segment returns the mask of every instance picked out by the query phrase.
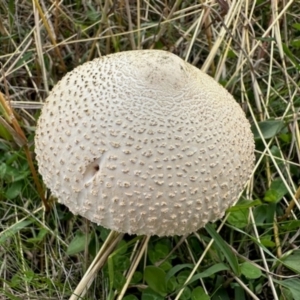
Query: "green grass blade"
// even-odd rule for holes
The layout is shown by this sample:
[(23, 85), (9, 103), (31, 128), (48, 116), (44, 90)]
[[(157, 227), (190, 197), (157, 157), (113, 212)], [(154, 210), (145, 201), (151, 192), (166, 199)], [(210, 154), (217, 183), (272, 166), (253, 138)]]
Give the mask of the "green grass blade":
[(224, 255), (230, 266), (235, 275), (238, 276), (240, 275), (240, 268), (238, 264), (237, 258), (232, 251), (225, 241), (222, 238), (216, 231), (211, 224), (207, 224), (205, 227), (210, 236), (214, 239), (215, 243), (220, 250)]

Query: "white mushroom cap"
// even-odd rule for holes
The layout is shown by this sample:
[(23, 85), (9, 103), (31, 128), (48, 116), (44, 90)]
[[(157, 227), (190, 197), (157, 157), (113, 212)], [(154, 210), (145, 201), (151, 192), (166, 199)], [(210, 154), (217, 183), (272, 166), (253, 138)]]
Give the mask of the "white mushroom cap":
[(209, 222), (221, 218), (227, 208), (235, 202), (252, 171), (254, 159), (254, 142), (249, 123), (240, 107), (226, 90), (210, 77), (172, 53), (156, 50), (136, 50), (109, 55), (81, 65), (68, 74), (54, 87), (43, 108), (36, 132), (36, 151), (39, 169), (45, 183), (55, 196), (75, 214), (79, 214), (94, 222), (110, 229), (131, 234), (160, 235), (181, 235), (195, 231)]

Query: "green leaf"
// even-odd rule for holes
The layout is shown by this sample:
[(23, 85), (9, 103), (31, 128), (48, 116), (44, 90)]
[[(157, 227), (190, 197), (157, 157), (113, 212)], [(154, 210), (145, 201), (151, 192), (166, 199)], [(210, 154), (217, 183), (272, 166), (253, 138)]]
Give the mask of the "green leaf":
[(202, 287), (195, 287), (197, 288), (193, 289), (191, 297), (191, 300), (210, 300), (210, 297), (207, 295)]
[(273, 224), (276, 212), (277, 204), (272, 202), (271, 202), (269, 203), (268, 204), (266, 214), (266, 223), (269, 224)]
[(159, 265), (160, 268), (167, 272), (168, 271), (172, 268), (172, 263), (168, 260), (164, 261)]
[[(282, 263), (280, 259), (279, 259), (269, 250), (260, 242), (254, 237), (246, 232), (239, 229), (236, 229), (236, 231), (237, 231), (248, 237), (251, 240), (266, 253), (277, 263)], [(266, 236), (263, 236), (268, 238), (270, 236), (264, 235)]]
[(86, 236), (86, 235), (79, 231), (77, 231), (74, 238), (73, 239), (70, 243), (67, 249), (67, 254), (70, 255), (74, 255), (84, 250), (87, 242), (88, 244), (90, 240), (90, 235)]
[(288, 47), (285, 43), (282, 43), (282, 47), (285, 54), (293, 63), (295, 67), (299, 70), (300, 70), (300, 66), (297, 62), (297, 60), (293, 53)]
[(136, 296), (132, 295), (128, 295), (124, 297), (123, 300), (138, 300), (138, 298)]
[(155, 248), (150, 248), (148, 251), (148, 255), (150, 260), (152, 264), (154, 264), (162, 259), (163, 259), (168, 255), (170, 251), (170, 247), (164, 243), (163, 242), (159, 242), (153, 247)]
[(172, 293), (173, 292), (177, 289), (179, 285), (177, 280), (174, 276), (170, 278), (167, 282), (167, 289), (168, 293)]
[(121, 271), (115, 271), (114, 274), (113, 288), (119, 291), (121, 290), (124, 285), (126, 281), (126, 279), (124, 275), (123, 275)]
[(31, 60), (33, 56), (33, 52), (31, 51), (26, 51), (17, 62), (15, 67), (18, 68), (24, 64), (28, 64), (29, 62), (29, 60)]
[(87, 4), (88, 8), (89, 8), (86, 12), (86, 14), (89, 20), (95, 22), (93, 21), (99, 20), (99, 18), (100, 16), (98, 11), (96, 10), (95, 9), (91, 4)]
[(256, 279), (261, 277), (262, 275), (262, 274), (261, 270), (254, 265), (249, 262), (245, 262), (241, 264), (241, 273), (246, 277), (249, 279)]
[(179, 272), (176, 278), (178, 283), (183, 286), (188, 278), (190, 274), (190, 271), (186, 270), (182, 270), (184, 271)]
[(186, 287), (182, 293), (180, 297), (180, 300), (190, 300), (191, 298), (191, 292), (190, 288)]
[(124, 255), (118, 255), (118, 254), (113, 256), (113, 261), (114, 267), (115, 269), (120, 271), (124, 271), (128, 269), (130, 265), (130, 261), (129, 257), (128, 257)]
[[(209, 277), (219, 272), (224, 271), (228, 271), (229, 269), (229, 267), (222, 263), (219, 263), (210, 267), (206, 270), (193, 276), (192, 277), (186, 284), (180, 287), (180, 288), (185, 287), (200, 279), (204, 278)], [(177, 275), (181, 278), (177, 277), (177, 281), (182, 283), (183, 284), (186, 280), (189, 274), (189, 271), (184, 271)], [(167, 278), (170, 274), (169, 273), (174, 273), (173, 269), (176, 268), (174, 267), (168, 274)]]
[(300, 40), (299, 39), (295, 39), (291, 41), (290, 45), (295, 48), (299, 49), (300, 47)]
[(15, 19), (15, 10), (16, 2), (13, 0), (9, 0), (8, 3), (9, 16), (10, 26), (13, 26)]
[(280, 225), (280, 229), (284, 231), (290, 231), (295, 230), (300, 228), (300, 220), (287, 220), (289, 221), (281, 222)]
[(238, 202), (235, 206), (231, 207), (226, 210), (227, 212), (231, 212), (240, 211), (242, 209), (244, 209), (260, 205), (263, 203), (258, 199), (255, 200), (245, 200)]
[(166, 276), (166, 281), (167, 281), (178, 272), (183, 269), (186, 268), (192, 269), (195, 266), (192, 264), (180, 264), (178, 265), (177, 265), (168, 271), (167, 275)]
[(11, 279), (10, 283), (10, 287), (14, 288), (23, 283), (24, 282), (23, 277), (23, 276), (21, 277), (19, 273), (15, 274), (14, 274)]
[(0, 166), (0, 179), (4, 179), (6, 173), (7, 167), (8, 166), (4, 163), (1, 163)]
[(275, 38), (271, 37), (256, 37), (256, 41), (257, 40), (265, 42), (276, 42)]
[(115, 252), (117, 252), (118, 255), (122, 254), (126, 254), (126, 253), (128, 250), (128, 245), (126, 241), (122, 240), (121, 240), (118, 245)]
[(227, 219), (228, 222), (235, 227), (239, 228), (243, 228), (247, 226), (248, 224), (249, 211), (248, 208), (246, 209), (240, 209), (239, 211), (231, 212)]
[(230, 50), (229, 50), (227, 54), (227, 57), (230, 58), (236, 58), (236, 53), (234, 51)]
[(113, 290), (115, 273), (114, 270), (114, 265), (113, 258), (115, 254), (113, 252), (108, 258), (108, 264), (107, 262), (108, 267), (109, 281), (109, 293), (107, 298), (110, 300), (111, 299), (113, 299)]
[(285, 280), (277, 280), (273, 278), (272, 280), (277, 283), (289, 289), (293, 296), (295, 300), (296, 300), (300, 299), (300, 280), (296, 278), (289, 279)]
[(212, 225), (213, 224), (208, 223), (205, 227), (207, 231), (214, 240), (215, 243), (220, 250), (226, 258), (231, 267), (231, 268), (235, 275), (239, 276), (240, 274), (240, 270), (237, 259), (236, 255), (234, 254), (227, 244), (218, 233), (217, 233)]
[(110, 232), (110, 230), (101, 226), (98, 226), (98, 227), (100, 230), (100, 237), (103, 242), (105, 242)]
[[(266, 120), (268, 121), (263, 121), (258, 123), (258, 126), (261, 132), (264, 139), (269, 139), (275, 136), (284, 126), (285, 125), (283, 121), (279, 120)], [(257, 140), (261, 139), (258, 129), (254, 126), (256, 125), (254, 123), (252, 126), (252, 131), (254, 135), (254, 138)]]
[[(280, 140), (287, 144), (290, 144), (292, 140), (292, 134), (288, 133), (281, 133), (279, 136)], [(280, 155), (279, 156), (280, 158)]]
[(293, 26), (292, 27), (298, 30), (299, 32), (300, 30), (300, 23), (295, 23), (291, 25)]
[(22, 188), (24, 184), (23, 182), (18, 181), (13, 183), (12, 184), (7, 190), (5, 194), (5, 196), (9, 199), (13, 199), (17, 197), (21, 192)]
[(266, 220), (266, 216), (268, 205), (262, 205), (254, 208), (254, 213), (255, 223), (258, 227), (259, 226), (263, 225)]
[(20, 222), (16, 223), (10, 227), (6, 230), (1, 232), (0, 235), (0, 245), (4, 243), (7, 239), (11, 237), (22, 229), (27, 227), (35, 221), (31, 219), (27, 219), (29, 220), (24, 220)]
[(1, 123), (0, 126), (0, 138), (1, 136), (4, 140), (8, 141), (12, 141), (13, 139), (11, 134)]
[(240, 284), (234, 283), (232, 285), (234, 289), (234, 299), (237, 300), (246, 300), (244, 288), (239, 285)]
[(0, 291), (3, 292), (3, 293), (7, 298), (4, 299), (15, 300), (22, 300), (22, 298), (15, 296), (6, 290), (1, 289), (3, 290)]
[(145, 289), (142, 294), (142, 299), (140, 300), (165, 300), (165, 297), (160, 295), (160, 294), (154, 291), (150, 288), (149, 287)]
[(193, 276), (189, 282), (186, 284), (190, 284), (200, 279), (200, 278), (204, 278), (212, 276), (212, 275), (222, 271), (228, 271), (229, 269), (229, 267), (222, 263), (217, 263), (219, 264), (214, 265), (203, 272), (200, 273)]
[(272, 236), (268, 235), (264, 235), (266, 236), (261, 237), (260, 241), (263, 246), (270, 248), (274, 248), (276, 246), (275, 242), (274, 242), (271, 240)]
[(281, 287), (281, 291), (280, 300), (295, 300), (292, 293), (291, 294), (290, 290), (284, 287)]
[(155, 248), (155, 252), (159, 254), (161, 258), (164, 258), (169, 254), (170, 250), (169, 246), (164, 243), (158, 243), (160, 242), (156, 243)]
[(37, 243), (40, 242), (44, 240), (44, 238), (48, 232), (48, 229), (44, 228), (41, 228), (37, 236), (33, 238), (29, 238), (28, 237), (27, 242), (33, 243)]
[[(27, 178), (30, 173), (30, 171), (26, 169), (22, 168), (24, 169), (22, 170), (12, 167), (5, 163), (1, 163), (3, 164), (0, 164), (0, 178), (5, 180), (7, 182), (11, 182), (15, 183), (20, 180)], [(26, 167), (27, 169), (27, 164)]]
[(143, 276), (142, 272), (138, 271), (136, 271), (133, 275), (131, 280), (131, 284), (136, 284), (142, 281), (143, 277)]
[(220, 288), (216, 291), (212, 297), (212, 300), (229, 300), (233, 299), (229, 297), (227, 289), (220, 287), (222, 288)]
[(127, 252), (128, 246), (132, 243), (134, 243), (140, 238), (138, 237), (134, 238), (129, 242), (127, 244), (125, 241), (121, 241), (117, 249), (110, 255), (109, 255), (107, 264), (108, 268), (109, 286), (109, 291), (107, 299), (113, 299), (114, 297), (113, 286), (117, 289), (121, 289), (125, 282), (125, 278), (122, 273), (122, 271), (124, 271), (129, 267), (130, 263), (130, 261), (128, 257), (124, 255), (121, 253), (125, 254)]
[(300, 250), (296, 250), (292, 252), (292, 254), (287, 256), (286, 258), (282, 257), (282, 261), (285, 266), (291, 270), (297, 273), (298, 274), (300, 274)]
[(165, 296), (167, 293), (166, 274), (163, 270), (157, 267), (153, 266), (147, 266), (144, 271), (144, 277), (146, 282), (152, 290), (153, 290), (158, 293), (162, 296)]
[(289, 192), (288, 191), (283, 181), (279, 178), (272, 182), (270, 187), (269, 190), (267, 190), (264, 197), (264, 201), (276, 203), (282, 199), (284, 195), (285, 195)]
[(29, 269), (24, 272), (24, 276), (23, 278), (26, 282), (31, 283), (35, 276), (35, 272), (34, 274), (33, 270)]

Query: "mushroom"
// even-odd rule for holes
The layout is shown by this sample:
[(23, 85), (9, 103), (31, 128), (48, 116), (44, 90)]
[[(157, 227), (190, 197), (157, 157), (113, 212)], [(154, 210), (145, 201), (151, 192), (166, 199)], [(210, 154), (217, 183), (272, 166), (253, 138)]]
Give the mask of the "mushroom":
[(210, 221), (215, 221), (223, 216), (226, 209), (235, 202), (252, 172), (254, 163), (254, 142), (249, 123), (240, 107), (226, 89), (200, 70), (171, 53), (159, 50), (137, 50), (108, 55), (84, 64), (71, 71), (55, 86), (47, 99), (38, 122), (35, 140), (36, 146), (35, 150), (40, 172), (46, 185), (59, 200), (73, 212), (107, 228), (123, 233), (165, 236), (182, 235), (196, 231)]

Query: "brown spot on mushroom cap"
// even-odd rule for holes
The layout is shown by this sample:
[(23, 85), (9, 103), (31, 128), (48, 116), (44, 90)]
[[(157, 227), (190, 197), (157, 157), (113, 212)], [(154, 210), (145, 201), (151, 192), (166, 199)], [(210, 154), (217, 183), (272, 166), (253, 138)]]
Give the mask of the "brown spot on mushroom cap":
[(181, 235), (195, 231), (209, 222), (222, 217), (226, 209), (236, 201), (253, 168), (254, 156), (254, 144), (250, 126), (242, 110), (229, 93), (210, 77), (171, 53), (157, 50), (138, 50), (109, 55), (81, 65), (68, 74), (54, 87), (43, 108), (36, 132), (36, 151), (39, 169), (45, 183), (51, 190), (53, 194), (75, 214), (79, 214), (105, 227), (118, 231), (133, 234), (160, 235)]

